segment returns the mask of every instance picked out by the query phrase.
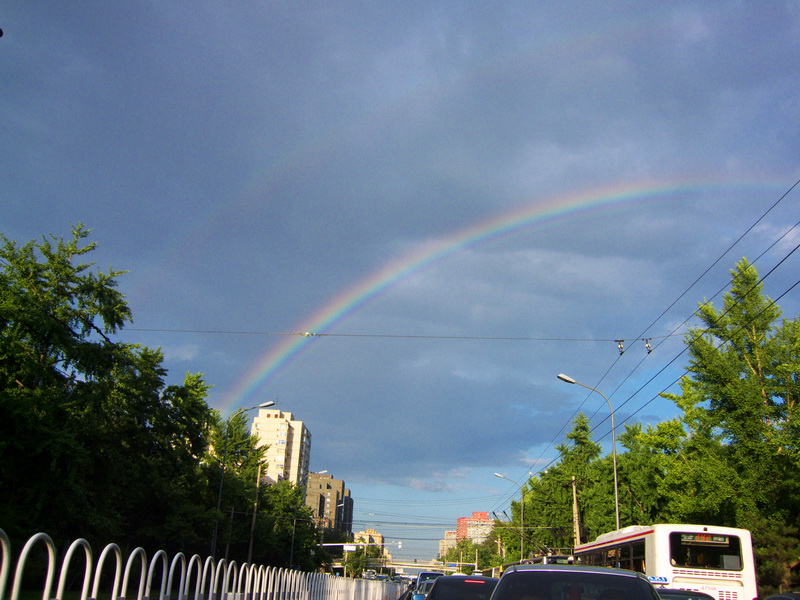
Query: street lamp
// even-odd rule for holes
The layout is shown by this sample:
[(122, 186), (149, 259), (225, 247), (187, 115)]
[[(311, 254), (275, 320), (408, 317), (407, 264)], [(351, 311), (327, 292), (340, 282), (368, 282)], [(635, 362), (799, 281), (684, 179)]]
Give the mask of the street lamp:
[(600, 394), (605, 400), (608, 405), (610, 411), (611, 421), (612, 447), (615, 505), (616, 530), (620, 530), (620, 514), (619, 503), (618, 480), (616, 452), (615, 421), (614, 410), (608, 398), (601, 392), (595, 388), (579, 382), (572, 378), (564, 374), (558, 374), (557, 378), (567, 383), (578, 385)]
[[(255, 406), (243, 409), (239, 408), (228, 420), (225, 430), (225, 435), (223, 451), (223, 460), (220, 467), (220, 479), (216, 509), (217, 513), (213, 535), (210, 555), (214, 557), (216, 552), (219, 528), (219, 514), (221, 507), (223, 484), (227, 455), (230, 419), (238, 413), (242, 413), (262, 408), (266, 408), (274, 405), (275, 401), (268, 401)], [(255, 507), (254, 509), (254, 515), (251, 527), (251, 548), (252, 546), (252, 535), (255, 525)], [(256, 499), (257, 504), (258, 486), (259, 482), (257, 480)], [(257, 477), (260, 478), (260, 462)]]
[(522, 561), (524, 558), (524, 493), (523, 486), (519, 485), (514, 481), (498, 473), (494, 473), (494, 476), (508, 481), (512, 483), (518, 487), (521, 495), (520, 516), (521, 525), (520, 526), (520, 560)]

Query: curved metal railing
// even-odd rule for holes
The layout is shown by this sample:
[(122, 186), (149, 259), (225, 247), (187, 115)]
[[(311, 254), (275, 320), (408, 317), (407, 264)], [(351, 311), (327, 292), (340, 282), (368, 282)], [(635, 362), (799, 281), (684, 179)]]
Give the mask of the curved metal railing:
[[(319, 573), (309, 573), (281, 568), (229, 561), (178, 553), (170, 559), (165, 551), (159, 550), (149, 559), (144, 549), (136, 547), (124, 561), (120, 547), (113, 543), (106, 546), (95, 561), (91, 546), (85, 539), (77, 539), (69, 546), (58, 566), (56, 549), (52, 539), (46, 533), (37, 533), (26, 542), (17, 559), (11, 586), (7, 589), (12, 563), (11, 544), (6, 533), (0, 528), (0, 600), (20, 600), (23, 579), (34, 551), (42, 544), (46, 553), (46, 567), (41, 589), (41, 600), (64, 600), (67, 582), (76, 580), (74, 569), (84, 569), (79, 600), (96, 600), (100, 595), (111, 600), (396, 600), (403, 590), (400, 584), (385, 581), (352, 579)], [(53, 584), (58, 570), (58, 584), (53, 595)], [(83, 563), (74, 565), (82, 553)], [(101, 583), (111, 588), (100, 591)]]

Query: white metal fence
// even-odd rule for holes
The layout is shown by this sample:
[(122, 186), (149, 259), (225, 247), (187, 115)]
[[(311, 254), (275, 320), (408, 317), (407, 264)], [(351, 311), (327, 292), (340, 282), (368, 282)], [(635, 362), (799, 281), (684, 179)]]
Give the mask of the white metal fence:
[[(164, 550), (158, 550), (150, 559), (142, 548), (137, 548), (124, 560), (119, 546), (113, 543), (106, 546), (96, 559), (88, 542), (83, 539), (75, 540), (68, 548), (59, 564), (56, 549), (52, 539), (46, 533), (38, 533), (29, 539), (20, 551), (11, 579), (12, 554), (9, 539), (4, 531), (0, 528), (0, 600), (19, 600), (23, 582), (31, 561), (41, 562), (40, 556), (46, 553), (46, 565), (37, 564), (36, 573), (42, 572), (41, 588), (36, 584), (35, 591), (41, 590), (41, 600), (63, 600), (68, 581), (82, 580), (79, 600), (95, 600), (99, 597), (113, 600), (396, 600), (402, 591), (401, 586), (393, 582), (353, 579), (317, 573), (308, 573), (286, 569), (214, 560), (211, 556), (203, 559), (198, 555), (188, 557), (181, 552), (170, 558)], [(56, 572), (59, 580), (54, 591)]]

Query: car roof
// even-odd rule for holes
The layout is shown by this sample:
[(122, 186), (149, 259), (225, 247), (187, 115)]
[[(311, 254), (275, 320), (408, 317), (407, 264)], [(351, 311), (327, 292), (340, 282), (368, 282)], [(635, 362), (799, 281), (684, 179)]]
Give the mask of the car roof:
[(455, 575), (444, 576), (437, 578), (434, 582), (438, 584), (438, 582), (445, 581), (471, 581), (494, 582), (498, 581), (498, 578), (489, 577), (481, 575), (453, 574)]
[(506, 569), (503, 574), (514, 572), (559, 572), (576, 572), (606, 574), (623, 577), (628, 577), (646, 579), (643, 574), (633, 571), (603, 567), (579, 565), (550, 564), (542, 565), (541, 564), (531, 565), (522, 564), (520, 565), (514, 565)]
[(656, 590), (660, 595), (663, 593), (668, 596), (675, 597), (700, 598), (714, 598), (714, 596), (705, 592), (692, 590), (672, 588), (656, 588)]

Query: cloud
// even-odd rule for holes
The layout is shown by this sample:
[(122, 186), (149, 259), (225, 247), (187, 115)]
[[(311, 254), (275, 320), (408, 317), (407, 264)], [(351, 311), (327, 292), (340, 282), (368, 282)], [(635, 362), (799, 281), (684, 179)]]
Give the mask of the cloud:
[(200, 355), (201, 347), (195, 344), (183, 344), (179, 345), (161, 347), (167, 361), (187, 362), (195, 360)]

